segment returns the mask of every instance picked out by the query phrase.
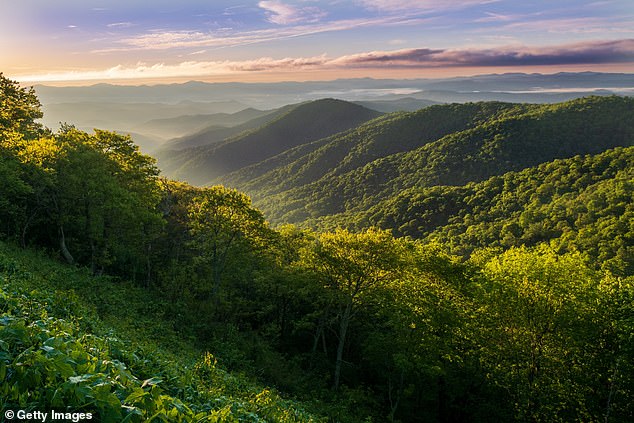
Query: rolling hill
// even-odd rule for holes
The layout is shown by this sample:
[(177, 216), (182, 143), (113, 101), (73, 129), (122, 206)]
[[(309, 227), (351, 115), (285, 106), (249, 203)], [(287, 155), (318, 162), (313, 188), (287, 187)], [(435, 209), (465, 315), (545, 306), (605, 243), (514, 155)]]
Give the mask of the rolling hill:
[[(163, 148), (165, 156), (169, 156), (171, 150), (184, 150), (190, 148), (214, 144), (228, 139), (237, 137), (246, 132), (255, 130), (278, 118), (293, 108), (293, 106), (286, 106), (271, 111), (243, 114), (239, 112), (233, 115), (228, 115), (228, 120), (223, 120), (220, 115), (215, 115), (213, 119), (209, 119), (204, 127), (198, 131), (193, 132), (186, 135), (169, 140)], [(252, 118), (233, 124), (230, 123), (236, 121), (235, 115), (239, 115), (245, 117), (253, 114)]]
[[(291, 150), (258, 165), (268, 169), (265, 173), (243, 170), (218, 180), (248, 192), (273, 222), (300, 222), (304, 219), (350, 211), (362, 211), (409, 188), (442, 185), (462, 185), (558, 159), (583, 154), (597, 154), (610, 148), (633, 145), (634, 139), (634, 99), (613, 96), (608, 97), (592, 97), (551, 105), (537, 105), (494, 103), (436, 106), (418, 112), (383, 116), (352, 131)], [(423, 131), (425, 121), (432, 132)], [(441, 122), (446, 123), (444, 130), (440, 130)]]
[(314, 141), (357, 126), (364, 122), (379, 116), (378, 112), (345, 101), (330, 99), (324, 99), (298, 105), (260, 128), (214, 145), (188, 149), (175, 153), (165, 150), (158, 157), (161, 168), (168, 176), (185, 179), (196, 184), (205, 184), (223, 175), (254, 163), (258, 163), (294, 147)]
[(365, 165), (379, 158), (389, 156), (396, 153), (410, 151), (451, 133), (475, 126), (491, 116), (516, 106), (503, 103), (481, 103), (473, 104), (429, 107), (413, 113), (398, 113), (382, 116), (351, 130), (337, 134), (327, 138), (296, 147), (266, 161), (239, 170), (219, 179), (223, 183), (247, 191), (257, 200), (290, 189), (317, 181), (326, 176), (340, 175)]
[(213, 126), (224, 127), (222, 128), (237, 126), (263, 115), (270, 113), (269, 111), (264, 111), (251, 108), (249, 108), (233, 113), (219, 113), (207, 114), (185, 115), (170, 118), (158, 119), (152, 119), (138, 126), (137, 130), (143, 133), (156, 135), (165, 139), (176, 138), (199, 132), (209, 127)]
[(399, 111), (415, 111), (432, 105), (441, 104), (439, 102), (423, 99), (419, 99), (412, 97), (404, 97), (392, 100), (377, 100), (355, 101), (355, 103), (365, 107), (385, 113), (389, 113)]
[(326, 229), (344, 226), (355, 229), (373, 226), (392, 230), (396, 235), (422, 238), (431, 243), (439, 242), (449, 247), (454, 254), (467, 257), (474, 249), (489, 247), (509, 248), (520, 245), (533, 245), (547, 241), (561, 250), (580, 250), (616, 274), (631, 274), (634, 270), (634, 196), (634, 147), (619, 147), (594, 155), (577, 155), (571, 158), (555, 160), (516, 172), (509, 172), (480, 182), (457, 186), (412, 187), (379, 202), (363, 212), (351, 212), (318, 218), (305, 224)]

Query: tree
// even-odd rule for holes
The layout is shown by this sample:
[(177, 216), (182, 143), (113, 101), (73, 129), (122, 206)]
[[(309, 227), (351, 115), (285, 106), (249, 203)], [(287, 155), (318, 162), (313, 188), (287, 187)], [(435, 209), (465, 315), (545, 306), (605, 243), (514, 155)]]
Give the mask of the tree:
[(33, 139), (38, 137), (42, 132), (42, 125), (34, 121), (44, 116), (40, 109), (41, 105), (32, 87), (28, 89), (20, 87), (19, 83), (6, 78), (0, 72), (0, 141), (8, 137), (10, 133), (18, 133), (26, 139)]
[(13, 144), (17, 156), (27, 174), (27, 180), (32, 189), (26, 218), (23, 223), (22, 236), (24, 240), (28, 228), (38, 240), (48, 239), (58, 245), (60, 253), (67, 262), (89, 265), (94, 272), (110, 271), (135, 276), (141, 270), (145, 270), (146, 280), (150, 278), (150, 247), (152, 240), (158, 236), (162, 221), (157, 206), (160, 198), (153, 159), (140, 154), (129, 138), (102, 131), (92, 135), (69, 126), (64, 126), (54, 137), (31, 140), (17, 140)]
[(27, 213), (26, 206), (26, 202), (33, 191), (31, 187), (25, 180), (24, 170), (19, 161), (13, 152), (0, 146), (0, 221), (2, 224), (0, 227), (0, 234), (11, 235), (17, 235), (19, 232), (19, 227)]
[(3, 223), (0, 232), (17, 235), (27, 219), (26, 200), (32, 195), (33, 191), (26, 179), (26, 171), (18, 159), (18, 146), (23, 139), (34, 139), (43, 133), (41, 124), (35, 122), (35, 120), (42, 117), (41, 106), (32, 87), (28, 89), (20, 87), (18, 83), (7, 78), (0, 73), (0, 220)]
[(188, 214), (193, 247), (199, 252), (200, 262), (210, 267), (212, 276), (211, 280), (212, 284), (210, 294), (216, 301), (223, 275), (227, 268), (227, 263), (231, 257), (255, 250), (262, 246), (268, 231), (267, 225), (261, 212), (251, 206), (251, 201), (249, 197), (237, 191), (220, 186), (215, 186), (201, 190), (188, 207)]
[(601, 293), (601, 274), (591, 269), (577, 252), (559, 255), (543, 244), (535, 249), (513, 248), (488, 260), (484, 266), (482, 307), (474, 324), (482, 326), (470, 329), (482, 335), (480, 354), (482, 362), (496, 384), (508, 392), (510, 399), (515, 406), (516, 418), (528, 421), (567, 421), (578, 420), (601, 421), (601, 407), (593, 406), (594, 401), (607, 403), (608, 370), (618, 361), (614, 344), (618, 342), (612, 326), (618, 323), (612, 317), (608, 317), (614, 308), (610, 304), (615, 301)]
[[(333, 383), (333, 389), (339, 389), (344, 349), (350, 324), (365, 296), (382, 285), (399, 278), (407, 267), (404, 243), (392, 237), (389, 232), (373, 229), (369, 229), (360, 233), (352, 233), (345, 230), (338, 230), (333, 233), (324, 233), (319, 236), (314, 247), (306, 252), (305, 262), (314, 271), (327, 291), (326, 295), (331, 295), (339, 324), (337, 349)], [(325, 313), (330, 313), (328, 308)]]

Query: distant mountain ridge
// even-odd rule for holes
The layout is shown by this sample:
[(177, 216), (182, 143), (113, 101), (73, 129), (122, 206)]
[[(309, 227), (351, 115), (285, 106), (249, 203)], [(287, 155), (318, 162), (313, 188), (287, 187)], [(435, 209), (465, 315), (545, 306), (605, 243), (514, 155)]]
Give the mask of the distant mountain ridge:
[[(237, 136), (248, 131), (254, 130), (276, 119), (295, 107), (291, 105), (268, 111), (258, 111), (258, 113), (242, 113), (248, 110), (257, 110), (255, 109), (249, 109), (230, 115), (233, 118), (224, 120), (220, 119), (211, 119), (207, 120), (207, 125), (198, 131), (179, 137), (170, 140), (163, 146), (163, 150), (168, 154), (167, 150), (183, 150), (188, 148), (197, 147), (218, 143)], [(249, 119), (242, 119), (241, 122), (231, 125), (235, 120), (234, 115), (239, 115), (242, 117), (253, 116)], [(221, 124), (230, 124), (226, 126)]]
[(249, 165), (263, 161), (296, 146), (320, 139), (357, 126), (380, 115), (380, 113), (348, 102), (332, 99), (324, 99), (298, 105), (270, 122), (255, 130), (217, 144), (189, 149), (178, 152), (164, 151), (158, 157), (161, 168), (168, 175), (175, 177), (182, 177), (195, 184), (205, 184), (223, 175)]
[(247, 108), (234, 113), (195, 114), (193, 115), (182, 115), (175, 117), (149, 120), (139, 126), (137, 130), (150, 134), (167, 138), (175, 138), (180, 137), (186, 134), (192, 134), (212, 126), (223, 127), (221, 128), (233, 127), (269, 113), (271, 112), (251, 108)]
[[(221, 101), (236, 100), (259, 109), (264, 99), (257, 99), (261, 96), (276, 98), (276, 104), (268, 107), (277, 107), (299, 101), (312, 100), (325, 97), (324, 92), (328, 92), (333, 96), (351, 101), (373, 100), (382, 100), (375, 95), (368, 96), (363, 90), (381, 89), (387, 91), (394, 89), (425, 90), (445, 90), (457, 92), (476, 91), (510, 91), (540, 89), (567, 89), (582, 88), (589, 89), (634, 87), (634, 73), (562, 72), (554, 74), (520, 73), (492, 74), (433, 79), (410, 79), (406, 80), (361, 78), (326, 81), (287, 82), (267, 83), (209, 83), (194, 81), (178, 84), (127, 86), (107, 84), (99, 84), (83, 87), (57, 87), (41, 85), (34, 86), (43, 104), (54, 103), (95, 101), (138, 102), (152, 102), (175, 103), (183, 100), (202, 101)], [(349, 92), (349, 96), (339, 96), (338, 93)]]
[[(226, 127), (244, 123), (227, 116), (227, 122), (220, 122), (211, 115), (208, 123), (195, 115), (233, 114), (245, 109), (272, 110), (293, 104), (327, 98), (334, 98), (355, 103), (380, 112), (411, 111), (437, 103), (492, 101), (543, 103), (555, 103), (591, 95), (634, 95), (634, 73), (563, 72), (554, 74), (534, 74), (514, 73), (481, 75), (435, 79), (381, 79), (363, 78), (322, 81), (260, 83), (211, 83), (195, 81), (184, 83), (131, 86), (127, 85), (99, 84), (88, 86), (60, 87), (36, 85), (35, 89), (42, 104), (44, 113), (43, 124), (54, 129), (62, 122), (71, 122), (79, 127), (94, 128), (111, 128), (144, 136), (146, 151), (156, 151), (164, 140), (191, 135), (211, 126)], [(216, 140), (234, 136), (237, 132), (220, 130), (215, 136)], [(158, 122), (164, 119), (176, 119), (171, 121)]]

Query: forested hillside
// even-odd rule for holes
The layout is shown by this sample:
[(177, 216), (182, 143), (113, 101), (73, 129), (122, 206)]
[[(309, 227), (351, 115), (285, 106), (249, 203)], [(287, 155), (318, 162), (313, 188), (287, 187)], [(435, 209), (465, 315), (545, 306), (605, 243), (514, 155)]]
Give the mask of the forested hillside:
[[(344, 134), (333, 139), (319, 141), (322, 145), (314, 151), (305, 151), (300, 157), (292, 150), (286, 153), (293, 161), (284, 160), (261, 177), (248, 180), (239, 176), (218, 180), (248, 192), (272, 221), (298, 223), (309, 218), (351, 211), (363, 211), (410, 188), (443, 185), (462, 185), (558, 159), (583, 154), (596, 154), (610, 148), (634, 145), (634, 99), (614, 97), (593, 97), (552, 105), (518, 105), (499, 103), (436, 106), (409, 114), (388, 115), (359, 128), (360, 136)], [(469, 114), (469, 109), (479, 110), (474, 119)], [(319, 169), (318, 173), (310, 173), (313, 168)]]
[[(24, 409), (92, 413), (99, 421), (322, 422), (629, 422), (634, 420), (634, 309), (634, 278), (632, 274), (632, 147), (611, 148), (630, 142), (632, 100), (592, 98), (550, 107), (488, 103), (431, 108), (410, 114), (386, 115), (342, 134), (307, 142), (270, 160), (287, 165), (306, 153), (322, 160), (319, 148), (348, 141), (356, 146), (329, 167), (342, 180), (357, 171), (356, 162), (369, 172), (387, 163), (405, 163), (400, 173), (382, 175), (384, 186), (369, 187), (372, 193), (393, 192), (393, 196), (357, 204), (352, 195), (345, 214), (319, 217), (313, 224), (330, 230), (311, 231), (288, 225), (273, 228), (245, 193), (221, 186), (199, 187), (159, 177), (155, 160), (141, 153), (130, 138), (100, 129), (91, 135), (66, 124), (55, 133), (37, 124), (41, 111), (34, 92), (0, 76), (0, 411)], [(418, 126), (408, 144), (396, 145), (382, 133), (405, 134), (415, 121)], [(324, 179), (317, 169), (297, 174), (314, 184)], [(579, 135), (550, 137), (558, 127)], [(319, 203), (317, 195), (337, 195), (318, 190), (309, 201)], [(457, 185), (439, 185), (442, 175)], [(456, 162), (464, 150), (473, 154)], [(578, 147), (591, 154), (570, 153)], [(552, 161), (560, 153), (571, 157)]]
[(398, 113), (382, 116), (348, 131), (320, 140), (299, 146), (269, 160), (241, 169), (218, 180), (252, 193), (254, 199), (258, 201), (262, 198), (321, 180), (340, 176), (382, 157), (415, 149), (449, 134), (476, 126), (491, 116), (516, 106), (504, 103), (477, 103), (479, 104), (453, 105), (427, 108), (413, 113)]
[(390, 229), (397, 235), (422, 238), (430, 242), (440, 242), (457, 255), (467, 256), (476, 248), (533, 245), (548, 241), (558, 250), (580, 250), (612, 271), (621, 274), (633, 274), (634, 267), (634, 146), (607, 150), (597, 155), (589, 155), (557, 160), (517, 172), (510, 172), (479, 183), (471, 183), (461, 186), (414, 187), (383, 201), (363, 212), (332, 215), (307, 223), (322, 227), (344, 226), (357, 229), (374, 226)]
[[(225, 174), (249, 165), (260, 162), (281, 153), (290, 148), (310, 142), (356, 126), (379, 115), (380, 113), (351, 103), (332, 99), (323, 99), (291, 107), (272, 121), (244, 134), (226, 140), (219, 144), (189, 149), (174, 155), (170, 152), (163, 152), (160, 157), (162, 169), (168, 169), (167, 175), (182, 178), (194, 184), (205, 184)], [(204, 140), (205, 134), (195, 136)], [(196, 143), (201, 144), (200, 139)]]

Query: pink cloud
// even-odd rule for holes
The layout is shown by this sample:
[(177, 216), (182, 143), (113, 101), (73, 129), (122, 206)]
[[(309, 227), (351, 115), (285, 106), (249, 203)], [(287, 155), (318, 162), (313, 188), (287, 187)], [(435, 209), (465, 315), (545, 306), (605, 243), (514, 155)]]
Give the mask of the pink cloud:
[(259, 7), (265, 10), (269, 22), (281, 25), (285, 25), (303, 22), (315, 22), (326, 15), (316, 7), (310, 7), (298, 8), (292, 5), (286, 4), (278, 0), (263, 0), (258, 3)]
[(379, 51), (369, 52), (340, 57), (330, 62), (339, 66), (362, 67), (372, 68), (377, 67), (406, 67), (419, 68), (456, 66), (473, 67), (525, 66), (588, 64), (621, 63), (634, 62), (634, 38), (625, 40), (599, 41), (571, 44), (552, 47), (528, 47), (524, 46), (483, 49), (429, 49), (425, 48), (390, 51)]

